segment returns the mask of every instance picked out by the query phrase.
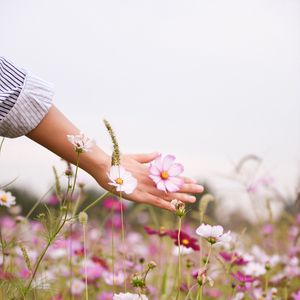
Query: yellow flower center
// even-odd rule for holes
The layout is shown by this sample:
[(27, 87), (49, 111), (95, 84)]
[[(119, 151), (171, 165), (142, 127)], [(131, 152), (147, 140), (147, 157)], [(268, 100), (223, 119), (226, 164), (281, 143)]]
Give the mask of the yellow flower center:
[(161, 178), (165, 180), (168, 179), (169, 175), (167, 171), (162, 171), (161, 174)]
[(117, 184), (122, 185), (124, 181), (123, 180), (122, 178), (117, 178), (116, 181)]
[(5, 203), (7, 202), (7, 196), (3, 195), (1, 198), (1, 201)]
[(182, 242), (183, 245), (188, 245), (189, 244), (189, 240), (187, 239), (183, 239)]

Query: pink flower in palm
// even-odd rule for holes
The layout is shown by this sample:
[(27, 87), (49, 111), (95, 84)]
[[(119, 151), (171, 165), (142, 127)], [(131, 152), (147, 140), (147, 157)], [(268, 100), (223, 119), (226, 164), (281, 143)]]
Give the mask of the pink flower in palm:
[(178, 176), (184, 171), (183, 165), (174, 162), (176, 158), (171, 155), (166, 155), (163, 159), (160, 154), (152, 163), (149, 168), (149, 177), (155, 182), (156, 186), (159, 190), (165, 191), (174, 192), (178, 191), (184, 183), (184, 179)]

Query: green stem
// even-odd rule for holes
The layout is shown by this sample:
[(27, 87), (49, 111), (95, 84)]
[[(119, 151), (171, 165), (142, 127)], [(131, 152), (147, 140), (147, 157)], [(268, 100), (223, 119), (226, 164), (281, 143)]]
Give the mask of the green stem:
[(181, 279), (181, 248), (180, 238), (182, 222), (182, 218), (180, 217), (179, 216), (178, 225), (178, 233), (177, 237), (178, 249), (178, 288), (176, 298), (177, 299), (175, 300), (180, 299), (180, 295)]
[(88, 290), (87, 273), (87, 259), (86, 242), (86, 227), (87, 226), (83, 225), (83, 237), (84, 249), (84, 253), (85, 269), (85, 299), (87, 300), (89, 299), (88, 294)]
[(41, 263), (48, 249), (59, 233), (63, 227), (67, 219), (67, 215), (68, 211), (67, 209), (65, 216), (65, 217), (61, 224), (57, 229), (54, 234), (50, 237), (46, 246), (40, 255), (38, 260), (36, 264), (30, 280), (28, 284), (24, 293), (26, 297), (26, 295), (28, 292), (31, 286), (36, 274)]
[[(70, 225), (70, 255), (69, 259), (70, 275), (70, 286), (72, 286), (73, 276), (73, 269), (72, 254), (73, 250), (72, 249), (72, 233), (73, 229), (72, 226), (72, 222)], [(77, 178), (78, 174), (79, 164), (80, 152), (77, 152), (76, 166), (74, 178), (73, 182), (72, 189), (70, 197), (70, 200), (66, 199), (67, 202), (70, 203), (73, 201), (73, 195), (76, 185)], [(76, 198), (75, 208), (77, 209), (77, 206), (80, 198), (79, 196), (77, 200)], [(70, 289), (70, 299), (73, 299), (73, 295)], [(73, 212), (74, 214), (74, 211)]]
[(110, 194), (110, 192), (106, 191), (108, 192), (106, 192), (99, 197), (89, 205), (83, 209), (83, 212), (85, 212), (91, 208), (93, 207), (104, 198)]
[(127, 289), (126, 280), (126, 262), (125, 245), (125, 238), (124, 221), (123, 204), (122, 192), (120, 190), (120, 195), (121, 213), (121, 241), (122, 245), (123, 259), (123, 264), (124, 282), (124, 291), (126, 294)]
[(114, 224), (113, 220), (114, 216), (114, 205), (112, 205), (112, 214), (111, 231), (111, 247), (112, 255), (111, 253), (112, 259), (112, 266), (113, 282), (113, 290), (115, 293), (115, 268), (114, 261), (115, 263), (114, 259), (115, 254), (114, 239)]

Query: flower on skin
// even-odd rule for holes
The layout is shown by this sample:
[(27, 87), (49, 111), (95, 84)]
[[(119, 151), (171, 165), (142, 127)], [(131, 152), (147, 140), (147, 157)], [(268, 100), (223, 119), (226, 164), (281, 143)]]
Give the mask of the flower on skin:
[(114, 294), (113, 296), (113, 300), (148, 300), (147, 296), (146, 296), (142, 294), (138, 295), (140, 294), (124, 293), (120, 293), (118, 294)]
[[(181, 231), (179, 235), (180, 245), (186, 248), (190, 248), (194, 250), (195, 251), (199, 251), (200, 249), (200, 247), (197, 242), (197, 239), (194, 238), (189, 235), (183, 231)], [(179, 246), (178, 245), (178, 230), (174, 230), (176, 231), (169, 231), (168, 234), (173, 240), (174, 238), (175, 245)]]
[(115, 187), (117, 192), (124, 192), (127, 194), (131, 194), (137, 186), (137, 179), (133, 177), (131, 173), (127, 171), (124, 167), (117, 165), (112, 165), (110, 171), (108, 174), (109, 179), (111, 180), (108, 184), (113, 186)]
[(83, 133), (81, 131), (79, 135), (67, 135), (67, 138), (70, 143), (74, 146), (74, 150), (78, 153), (89, 152), (93, 146), (94, 142)]
[(219, 225), (215, 226), (213, 226), (206, 224), (202, 224), (197, 228), (196, 233), (205, 239), (210, 243), (213, 245), (217, 245), (223, 243), (229, 242), (231, 238), (230, 234), (230, 230), (226, 233), (224, 233), (224, 231), (223, 227)]
[(184, 183), (184, 179), (178, 176), (184, 171), (184, 166), (178, 163), (174, 163), (176, 157), (171, 155), (167, 155), (162, 159), (161, 154), (150, 164), (149, 171), (149, 177), (153, 180), (156, 185), (157, 189), (167, 192), (175, 192), (179, 190)]
[(10, 207), (16, 204), (15, 200), (16, 198), (9, 192), (5, 192), (4, 190), (0, 190), (0, 206)]

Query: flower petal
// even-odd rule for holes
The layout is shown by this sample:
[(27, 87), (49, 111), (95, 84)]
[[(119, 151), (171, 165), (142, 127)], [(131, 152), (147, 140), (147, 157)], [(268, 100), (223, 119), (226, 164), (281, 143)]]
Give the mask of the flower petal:
[(171, 155), (166, 155), (163, 161), (162, 165), (162, 169), (168, 171), (171, 166), (175, 160), (176, 158), (175, 156)]
[(175, 164), (172, 164), (168, 170), (168, 174), (171, 176), (177, 176), (183, 172), (184, 170), (184, 169), (183, 165), (178, 163), (173, 163)]
[(175, 192), (179, 190), (180, 188), (179, 186), (174, 183), (170, 180), (166, 180), (165, 183), (166, 189), (170, 192)]
[(164, 180), (160, 180), (157, 184), (157, 189), (161, 190), (166, 192), (167, 191), (166, 188)]
[(212, 226), (211, 232), (211, 236), (216, 238), (220, 237), (223, 233), (223, 229), (224, 230), (222, 226), (218, 225), (216, 226)]
[(174, 184), (178, 186), (179, 190), (183, 185), (184, 183), (184, 179), (179, 177), (169, 177), (169, 178), (168, 180)]
[(156, 165), (152, 164), (151, 164), (149, 168), (149, 172), (151, 175), (155, 175), (160, 176), (161, 171), (160, 171)]
[(155, 184), (159, 184), (157, 183), (160, 182), (162, 180), (160, 176), (150, 175), (148, 176), (153, 180)]

